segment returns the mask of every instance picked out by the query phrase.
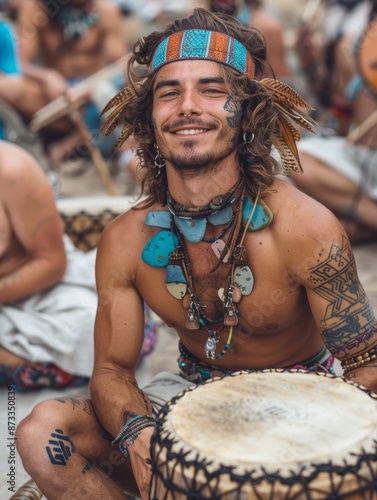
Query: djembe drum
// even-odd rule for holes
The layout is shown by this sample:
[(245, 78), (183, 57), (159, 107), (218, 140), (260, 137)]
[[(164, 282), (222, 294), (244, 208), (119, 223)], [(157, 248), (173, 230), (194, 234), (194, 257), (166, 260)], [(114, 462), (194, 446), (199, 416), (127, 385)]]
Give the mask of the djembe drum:
[(188, 499), (249, 499), (268, 500), (377, 499), (377, 397), (359, 385), (325, 373), (318, 374), (285, 370), (267, 370), (254, 372), (244, 371), (222, 378), (217, 378), (184, 391), (161, 409), (151, 447), (152, 482), (150, 498), (155, 500)]

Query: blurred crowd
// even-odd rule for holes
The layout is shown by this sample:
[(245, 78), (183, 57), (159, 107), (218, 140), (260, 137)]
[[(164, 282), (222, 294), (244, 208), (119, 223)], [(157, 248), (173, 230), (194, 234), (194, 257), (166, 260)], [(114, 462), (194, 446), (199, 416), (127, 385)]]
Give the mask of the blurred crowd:
[[(329, 207), (343, 222), (353, 241), (373, 239), (377, 229), (377, 182), (375, 148), (377, 78), (376, 73), (376, 48), (375, 0), (301, 0), (278, 5), (272, 0), (140, 0), (136, 2), (129, 0), (0, 0), (0, 138), (24, 146), (39, 162), (47, 173), (61, 172), (66, 162), (78, 159), (93, 159), (93, 150), (102, 157), (112, 171), (125, 173), (125, 185), (117, 188), (120, 193), (129, 194), (139, 183), (136, 147), (131, 137), (121, 150), (114, 152), (115, 135), (105, 138), (97, 135), (102, 121), (101, 111), (108, 100), (125, 85), (122, 71), (127, 57), (137, 39), (150, 31), (161, 28), (174, 19), (188, 14), (197, 6), (235, 16), (243, 23), (254, 27), (263, 33), (267, 42), (267, 59), (277, 79), (282, 80), (298, 90), (313, 105), (313, 116), (318, 124), (318, 138), (304, 138), (298, 147), (306, 173), (292, 176), (291, 182)], [(72, 169), (72, 176), (81, 173)]]

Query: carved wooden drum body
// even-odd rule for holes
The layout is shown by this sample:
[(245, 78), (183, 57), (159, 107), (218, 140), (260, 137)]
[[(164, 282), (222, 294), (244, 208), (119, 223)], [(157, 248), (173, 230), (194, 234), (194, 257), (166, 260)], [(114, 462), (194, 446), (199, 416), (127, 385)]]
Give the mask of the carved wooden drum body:
[(221, 379), (214, 379), (185, 391), (164, 407), (160, 414), (151, 447), (152, 467), (151, 498), (161, 500), (180, 499), (256, 499), (260, 500), (305, 499), (377, 499), (377, 397), (358, 385), (330, 375), (282, 370), (268, 370), (256, 372), (239, 372)]

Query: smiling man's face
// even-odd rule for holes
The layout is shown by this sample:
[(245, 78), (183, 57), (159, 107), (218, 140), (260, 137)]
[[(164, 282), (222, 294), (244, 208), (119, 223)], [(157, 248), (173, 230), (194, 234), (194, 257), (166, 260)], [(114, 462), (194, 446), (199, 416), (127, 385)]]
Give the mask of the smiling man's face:
[(159, 69), (156, 75), (154, 87), (153, 114), (156, 138), (161, 154), (176, 170), (193, 170), (197, 172), (203, 170), (215, 168), (217, 163), (230, 156), (235, 157), (237, 140), (240, 132), (240, 109), (232, 104), (232, 100), (222, 74), (219, 63), (205, 60), (185, 60), (169, 63)]

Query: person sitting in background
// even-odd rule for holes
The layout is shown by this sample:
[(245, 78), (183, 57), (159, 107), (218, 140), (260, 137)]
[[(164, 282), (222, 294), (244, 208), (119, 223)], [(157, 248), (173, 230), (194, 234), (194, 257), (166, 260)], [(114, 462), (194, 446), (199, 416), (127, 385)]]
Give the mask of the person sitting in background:
[(235, 17), (243, 24), (257, 29), (262, 33), (266, 40), (267, 56), (267, 62), (272, 68), (276, 78), (288, 82), (291, 77), (291, 72), (288, 63), (287, 50), (285, 44), (283, 27), (279, 20), (266, 11), (262, 0), (209, 0), (209, 10), (213, 12), (222, 12)]
[[(87, 127), (93, 138), (100, 127), (100, 114), (103, 106), (100, 85), (86, 84), (85, 79), (126, 55), (128, 48), (123, 35), (120, 8), (108, 0), (67, 0), (62, 6), (45, 0), (25, 0), (18, 5), (16, 23), (19, 45), (20, 59), (24, 73), (42, 88), (46, 104), (67, 94), (71, 102), (88, 103), (83, 108), (83, 116)], [(56, 121), (41, 130), (48, 144), (47, 150), (51, 161), (57, 163), (73, 153), (83, 141), (68, 116), (67, 110), (67, 116)], [(111, 155), (113, 143), (109, 141), (100, 141), (97, 146), (105, 156)], [(117, 86), (125, 83), (120, 75), (119, 81), (112, 82), (112, 92), (116, 91)], [(94, 102), (98, 98), (98, 107)]]
[(287, 50), (284, 33), (284, 28), (280, 21), (266, 10), (263, 0), (244, 0), (245, 8), (243, 11), (241, 10), (239, 17), (243, 23), (258, 29), (261, 31), (266, 39), (267, 55), (267, 61), (271, 66), (277, 79), (290, 82), (292, 76), (288, 61)]
[[(365, 80), (360, 62), (365, 50), (370, 51), (370, 65), (377, 56), (375, 37), (377, 30), (375, 15), (377, 11), (377, 2), (371, 2), (370, 7), (370, 21), (366, 22), (366, 26), (355, 33), (353, 25), (351, 32), (339, 29), (339, 34), (331, 44), (331, 52), (332, 68), (327, 71), (323, 65), (318, 68), (322, 79), (312, 79), (323, 90), (318, 95), (320, 105), (319, 118), (321, 126), (318, 137), (306, 137), (297, 144), (305, 175), (293, 173), (292, 180), (296, 186), (331, 209), (341, 221), (345, 228), (352, 242), (362, 242), (377, 239), (377, 150), (376, 146), (377, 128), (377, 120), (361, 134), (355, 134), (371, 116), (377, 113), (377, 75), (375, 70), (374, 82)], [(305, 36), (307, 47), (316, 47), (312, 42), (308, 43), (308, 31)]]
[[(16, 145), (0, 141), (0, 385), (13, 386), (18, 391), (28, 391), (44, 387), (63, 388), (87, 384), (92, 371), (93, 361), (93, 333), (95, 312), (97, 303), (94, 270), (96, 250), (85, 253), (76, 248), (62, 231), (62, 222), (56, 208), (53, 192), (45, 174), (31, 155)], [(146, 333), (143, 356), (153, 348), (156, 337), (156, 323), (146, 309)]]
[[(35, 82), (24, 75), (19, 60), (17, 50), (16, 35), (11, 24), (4, 16), (0, 21), (0, 100), (8, 104), (14, 111), (20, 115), (25, 124), (30, 120), (36, 111), (46, 103), (40, 88)], [(6, 133), (4, 119), (0, 123), (0, 139), (4, 139)]]

